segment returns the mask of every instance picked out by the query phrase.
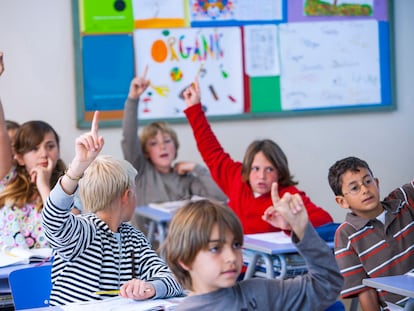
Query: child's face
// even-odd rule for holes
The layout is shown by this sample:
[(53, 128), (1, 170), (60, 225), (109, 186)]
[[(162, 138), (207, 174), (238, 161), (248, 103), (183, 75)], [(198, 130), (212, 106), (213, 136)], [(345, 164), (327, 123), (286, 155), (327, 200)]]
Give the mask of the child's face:
[(52, 168), (56, 168), (55, 167), (60, 156), (59, 148), (56, 139), (55, 135), (51, 132), (47, 132), (44, 137), (43, 141), (34, 149), (25, 153), (22, 155), (15, 155), (20, 165), (24, 165), (27, 171), (30, 173), (37, 167), (47, 168), (49, 159), (52, 163)]
[(230, 231), (226, 231), (225, 236), (225, 243), (221, 246), (218, 227), (216, 224), (211, 233), (208, 248), (199, 251), (190, 267), (187, 267), (191, 277), (193, 287), (192, 294), (201, 294), (211, 292), (223, 288), (227, 288), (235, 285), (237, 279), (240, 274), (243, 263), (242, 250), (242, 245), (238, 242), (234, 242), (234, 236)]
[(381, 203), (380, 205), (378, 179), (372, 177), (368, 170), (364, 168), (360, 168), (359, 172), (347, 171), (342, 176), (342, 196), (337, 196), (336, 199), (337, 203), (342, 207), (351, 209), (355, 214), (361, 217), (371, 219), (377, 217), (383, 210)]
[(176, 149), (173, 140), (169, 134), (163, 133), (159, 130), (158, 133), (147, 141), (146, 144), (147, 155), (150, 160), (157, 170), (163, 173), (166, 173), (170, 171), (173, 160), (174, 161), (176, 154)]
[(278, 181), (278, 173), (276, 169), (268, 159), (264, 155), (262, 151), (259, 151), (254, 157), (251, 167), (249, 175), (249, 182), (251, 187), (253, 191), (260, 194), (264, 194), (270, 192), (272, 183)]

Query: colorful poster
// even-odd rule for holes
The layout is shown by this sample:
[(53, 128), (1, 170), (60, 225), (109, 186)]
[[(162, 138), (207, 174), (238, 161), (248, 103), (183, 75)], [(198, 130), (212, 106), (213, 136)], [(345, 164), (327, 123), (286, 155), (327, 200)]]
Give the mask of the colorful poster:
[(187, 26), (185, 20), (185, 14), (186, 8), (184, 4), (188, 0), (133, 0), (133, 12), (135, 28), (162, 28), (183, 27)]
[(202, 100), (207, 115), (227, 115), (243, 113), (244, 101), (242, 49), (241, 31), (239, 27), (206, 28), (183, 28), (139, 30), (134, 31), (134, 41), (136, 65), (136, 73), (142, 73), (146, 65), (149, 66), (147, 78), (151, 81), (150, 88), (142, 95), (139, 115), (141, 119), (164, 118), (182, 118), (185, 105), (182, 95), (183, 90), (191, 84), (197, 75), (200, 84)]
[(284, 18), (283, 13), (283, 0), (262, 0), (258, 1), (246, 0), (218, 0), (214, 1), (198, 0), (189, 0), (189, 11), (190, 21), (192, 26), (200, 26), (204, 24), (209, 25), (241, 25), (247, 22), (261, 23), (264, 21), (280, 21)]
[(373, 15), (374, 0), (322, 0), (324, 1), (316, 0), (305, 0), (304, 9), (306, 15), (311, 16), (369, 16)]

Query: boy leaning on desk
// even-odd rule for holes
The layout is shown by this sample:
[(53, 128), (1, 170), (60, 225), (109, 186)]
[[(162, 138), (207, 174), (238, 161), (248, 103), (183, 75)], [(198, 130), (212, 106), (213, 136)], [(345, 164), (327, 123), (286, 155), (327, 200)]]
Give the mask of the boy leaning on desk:
[[(182, 289), (165, 263), (155, 252), (142, 232), (127, 223), (133, 215), (136, 205), (136, 193), (135, 180), (138, 173), (129, 162), (108, 156), (98, 156), (103, 147), (104, 142), (103, 137), (98, 135), (98, 112), (95, 113), (92, 123), (91, 131), (78, 137), (75, 144), (75, 155), (68, 169), (50, 193), (42, 213), (45, 234), (54, 251), (54, 259), (52, 269), (52, 288), (49, 305), (62, 305), (73, 302), (97, 300), (115, 295), (119, 289), (122, 296), (139, 300), (178, 296), (182, 294)], [(85, 213), (75, 216), (70, 212), (78, 184)]]
[(405, 310), (414, 310), (414, 300), (412, 299), (407, 303), (408, 298), (371, 288), (363, 285), (362, 280), (366, 278), (388, 276), (404, 274), (414, 269), (414, 180), (392, 191), (384, 200), (380, 202), (379, 187), (379, 181), (374, 175), (366, 162), (356, 157), (348, 157), (337, 161), (329, 170), (328, 179), (339, 206), (350, 210), (346, 217), (346, 221), (337, 229), (335, 239), (335, 256), (345, 280), (344, 288), (341, 293), (343, 298), (358, 297), (361, 306), (364, 311), (387, 309), (386, 301), (401, 306), (405, 306)]
[(171, 221), (167, 238), (161, 247), (161, 253), (166, 259), (167, 263), (179, 281), (188, 292), (188, 296), (176, 307), (175, 311), (190, 310), (238, 310), (324, 310), (335, 302), (343, 285), (343, 280), (332, 252), (324, 241), (319, 236), (309, 222), (307, 212), (299, 195), (287, 193), (281, 198), (278, 197), (277, 183), (273, 183), (271, 192), (273, 205), (266, 210), (262, 219), (274, 226), (292, 228), (292, 241), (306, 261), (308, 274), (285, 280), (254, 278), (237, 282), (243, 263), (242, 251), (243, 239), (243, 228), (238, 218), (230, 208), (219, 203), (207, 200), (201, 200), (189, 203), (179, 210)]

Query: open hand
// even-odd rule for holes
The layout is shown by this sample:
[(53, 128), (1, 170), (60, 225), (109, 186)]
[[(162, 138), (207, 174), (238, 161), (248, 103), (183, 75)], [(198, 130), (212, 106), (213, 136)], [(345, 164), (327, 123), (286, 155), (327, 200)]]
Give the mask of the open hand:
[(263, 220), (269, 223), (274, 226), (282, 229), (286, 229), (288, 228), (294, 231), (299, 238), (300, 239), (303, 235), (306, 225), (308, 221), (308, 216), (301, 197), (299, 194), (295, 194), (285, 193), (281, 199), (279, 196), (278, 191), (278, 187), (277, 183), (273, 183), (272, 186), (271, 193), (273, 205), (267, 209), (262, 217)]

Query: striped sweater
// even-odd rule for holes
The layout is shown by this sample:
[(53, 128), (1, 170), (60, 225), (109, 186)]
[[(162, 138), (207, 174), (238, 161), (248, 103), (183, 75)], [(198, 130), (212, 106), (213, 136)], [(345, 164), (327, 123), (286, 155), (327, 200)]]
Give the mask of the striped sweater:
[(149, 242), (142, 233), (127, 223), (121, 224), (117, 233), (112, 232), (107, 225), (94, 214), (83, 214), (75, 217), (70, 211), (75, 196), (65, 194), (58, 182), (50, 194), (42, 213), (44, 230), (51, 246), (54, 250), (54, 260), (52, 270), (52, 290), (50, 300), (51, 305), (60, 305), (75, 302), (101, 299), (106, 297), (93, 294), (98, 291), (118, 289), (123, 284), (132, 278), (134, 273), (136, 278), (151, 282), (157, 292), (155, 298), (162, 298), (182, 295), (182, 289), (163, 260), (153, 251)]
[[(385, 211), (385, 224), (376, 219), (363, 219), (352, 213), (348, 214), (344, 223), (337, 229), (335, 239), (335, 256), (345, 280), (345, 284), (341, 294), (343, 298), (354, 297), (368, 288), (362, 284), (362, 279), (370, 277), (378, 277), (402, 274), (414, 269), (414, 181), (392, 191), (381, 203)], [(396, 303), (403, 302), (407, 298), (380, 290), (380, 296), (386, 301)]]

